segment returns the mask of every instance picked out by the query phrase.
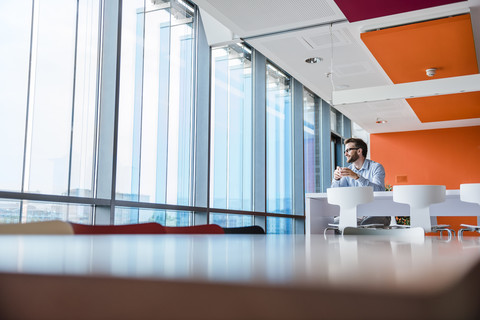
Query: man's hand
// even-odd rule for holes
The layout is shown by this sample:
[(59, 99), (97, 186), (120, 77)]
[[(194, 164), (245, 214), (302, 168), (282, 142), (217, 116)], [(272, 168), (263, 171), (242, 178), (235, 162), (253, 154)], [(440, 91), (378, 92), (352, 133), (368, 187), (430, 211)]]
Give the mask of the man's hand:
[[(335, 171), (334, 176), (336, 180), (339, 180), (341, 177), (349, 177), (355, 180), (359, 179), (359, 175), (350, 169), (345, 167), (343, 167), (345, 168), (337, 167)], [(338, 179), (337, 178), (338, 175)]]
[(342, 168), (338, 166), (337, 166), (334, 172), (334, 179), (336, 180), (340, 180), (342, 176), (341, 173)]

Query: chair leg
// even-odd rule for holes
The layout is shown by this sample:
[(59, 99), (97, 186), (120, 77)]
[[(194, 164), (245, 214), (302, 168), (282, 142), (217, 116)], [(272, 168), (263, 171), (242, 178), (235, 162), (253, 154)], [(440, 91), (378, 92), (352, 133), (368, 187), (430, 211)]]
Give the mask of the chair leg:
[(445, 232), (446, 230), (449, 236), (449, 238), (451, 238), (455, 236), (455, 231), (451, 229), (446, 229)]
[(444, 238), (443, 237), (443, 230), (437, 230), (439, 231), (440, 239)]
[(480, 228), (478, 227), (468, 227), (460, 229), (459, 228), (458, 234), (458, 238), (463, 237), (463, 232), (466, 231), (472, 232), (476, 232), (480, 233)]
[(444, 231), (447, 232), (448, 238), (448, 240), (453, 239), (451, 238), (455, 236), (455, 231), (451, 229), (447, 228), (432, 228), (432, 232), (439, 232), (440, 238), (443, 239), (443, 233)]
[(334, 231), (339, 229), (335, 227), (328, 227), (324, 229), (324, 236), (326, 236), (326, 232), (329, 230), (334, 230), (332, 231), (336, 232)]

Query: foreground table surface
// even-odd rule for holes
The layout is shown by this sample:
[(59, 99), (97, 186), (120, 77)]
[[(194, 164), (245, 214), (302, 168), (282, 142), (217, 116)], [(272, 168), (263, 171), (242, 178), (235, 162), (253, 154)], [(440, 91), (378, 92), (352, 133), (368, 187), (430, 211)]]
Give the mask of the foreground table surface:
[(0, 236), (0, 319), (59, 318), (119, 319), (162, 318), (255, 319), (296, 319), (318, 317), (337, 318), (403, 318), (407, 315), (420, 318), (471, 318), (478, 315), (480, 272), (480, 238), (447, 241), (433, 237), (414, 239), (392, 239), (381, 237), (352, 236), (288, 235), (119, 235), (115, 236)]

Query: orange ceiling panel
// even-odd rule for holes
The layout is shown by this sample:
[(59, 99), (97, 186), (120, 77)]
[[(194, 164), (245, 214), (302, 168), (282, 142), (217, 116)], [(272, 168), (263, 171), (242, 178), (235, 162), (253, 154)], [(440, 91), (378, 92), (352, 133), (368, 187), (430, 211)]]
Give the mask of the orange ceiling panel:
[[(471, 23), (469, 14), (457, 16), (373, 31), (361, 34), (361, 38), (390, 78), (395, 83), (400, 83), (459, 76), (479, 73)], [(479, 92), (410, 99), (406, 100), (422, 122), (442, 121), (475, 118), (479, 118), (480, 100)], [(430, 68), (437, 68), (436, 75), (428, 78), (425, 71)]]
[(418, 117), (423, 122), (430, 122), (454, 120), (477, 118), (480, 118), (480, 92), (470, 92), (468, 93), (464, 93), (427, 97), (407, 99), (407, 101)]

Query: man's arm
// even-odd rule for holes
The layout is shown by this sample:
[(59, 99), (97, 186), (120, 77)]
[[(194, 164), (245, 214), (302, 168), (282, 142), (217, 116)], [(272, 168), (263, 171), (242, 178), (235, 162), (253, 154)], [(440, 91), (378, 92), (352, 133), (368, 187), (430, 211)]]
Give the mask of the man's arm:
[[(346, 179), (343, 179), (342, 180), (341, 171), (342, 170), (338, 165), (336, 169), (334, 172), (334, 178), (332, 181), (331, 188), (339, 187), (343, 187), (346, 186)], [(343, 182), (341, 181), (343, 180)]]
[(331, 188), (342, 187), (343, 187), (342, 182), (342, 180), (346, 180), (344, 179), (337, 180), (333, 179), (331, 184)]
[(373, 191), (385, 191), (385, 186), (384, 182), (385, 178), (385, 171), (382, 165), (378, 163), (372, 163), (372, 169), (371, 167), (372, 172), (370, 175), (370, 180), (366, 178), (359, 175), (359, 177), (356, 181), (362, 186), (371, 186), (373, 187)]

